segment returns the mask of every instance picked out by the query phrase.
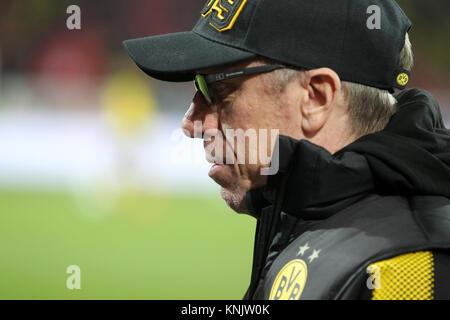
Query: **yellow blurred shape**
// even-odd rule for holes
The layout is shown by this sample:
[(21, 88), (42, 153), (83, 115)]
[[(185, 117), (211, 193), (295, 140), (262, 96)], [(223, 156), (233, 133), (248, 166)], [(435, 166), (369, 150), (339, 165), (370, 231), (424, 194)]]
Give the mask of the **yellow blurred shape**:
[(107, 119), (117, 133), (121, 135), (133, 135), (139, 133), (149, 125), (157, 110), (157, 102), (149, 83), (140, 76), (133, 72), (124, 70), (114, 73), (106, 82), (102, 96), (102, 103)]

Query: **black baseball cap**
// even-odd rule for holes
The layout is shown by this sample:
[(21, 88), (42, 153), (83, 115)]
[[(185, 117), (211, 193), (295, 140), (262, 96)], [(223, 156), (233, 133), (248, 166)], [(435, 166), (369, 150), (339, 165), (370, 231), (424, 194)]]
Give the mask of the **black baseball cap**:
[(192, 31), (134, 39), (124, 41), (124, 45), (130, 56), (138, 66), (151, 77), (165, 81), (178, 82), (191, 81), (199, 70), (213, 67), (226, 66), (260, 56), (272, 59), (289, 66), (307, 69), (326, 67), (333, 69), (340, 76), (341, 80), (359, 83), (393, 92), (395, 88), (404, 89), (410, 77), (409, 72), (400, 67), (400, 53), (405, 43), (405, 37), (412, 23), (394, 0), (218, 0), (207, 0)]

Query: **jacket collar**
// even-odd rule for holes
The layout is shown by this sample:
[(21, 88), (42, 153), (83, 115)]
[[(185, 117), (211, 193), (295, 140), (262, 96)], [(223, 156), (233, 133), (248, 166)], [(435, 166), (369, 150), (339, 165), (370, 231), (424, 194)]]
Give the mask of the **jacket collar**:
[(299, 141), (285, 136), (279, 136), (278, 147), (280, 152), (279, 171), (276, 175), (268, 177), (268, 181), (262, 192), (263, 196), (271, 203), (275, 202), (276, 191), (280, 186), (281, 176), (287, 175), (286, 186), (282, 201), (282, 211), (290, 215), (295, 215), (305, 219), (323, 219), (353, 203), (369, 193), (374, 187), (370, 169), (364, 156), (353, 152), (346, 153), (336, 157), (323, 148), (304, 140)]

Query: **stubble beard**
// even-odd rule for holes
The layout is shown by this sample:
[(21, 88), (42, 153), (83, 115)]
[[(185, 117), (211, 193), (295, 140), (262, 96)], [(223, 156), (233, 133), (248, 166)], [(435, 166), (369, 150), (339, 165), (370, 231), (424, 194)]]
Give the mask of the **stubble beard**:
[(248, 190), (240, 186), (234, 186), (233, 189), (222, 187), (221, 188), (221, 197), (232, 210), (238, 213), (248, 213), (248, 210), (245, 204), (245, 196)]

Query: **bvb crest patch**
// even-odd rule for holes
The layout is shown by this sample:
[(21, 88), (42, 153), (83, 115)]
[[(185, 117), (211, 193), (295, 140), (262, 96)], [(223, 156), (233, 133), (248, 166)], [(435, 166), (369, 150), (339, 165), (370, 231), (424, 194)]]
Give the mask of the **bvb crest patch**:
[(307, 277), (307, 266), (305, 262), (301, 259), (297, 259), (291, 261), (284, 266), (280, 271), (276, 277), (271, 290), (269, 300), (298, 300), (302, 293), (306, 283)]
[(402, 73), (398, 75), (397, 79), (397, 83), (401, 86), (405, 86), (407, 85), (409, 81), (409, 77), (408, 74), (404, 73)]
[(245, 5), (248, 0), (208, 0), (207, 4), (204, 7), (201, 12), (202, 17), (209, 20), (209, 24), (217, 30), (221, 32), (232, 29), (237, 19)]

